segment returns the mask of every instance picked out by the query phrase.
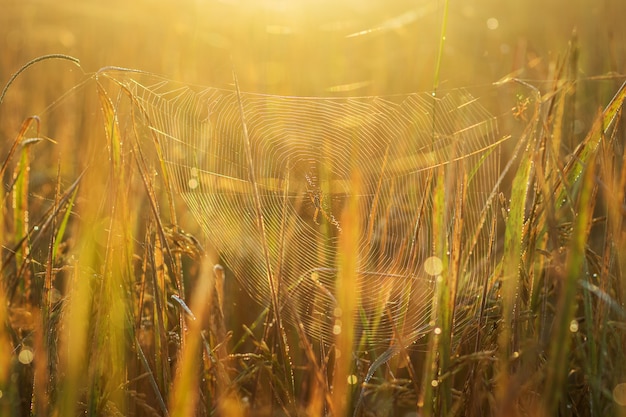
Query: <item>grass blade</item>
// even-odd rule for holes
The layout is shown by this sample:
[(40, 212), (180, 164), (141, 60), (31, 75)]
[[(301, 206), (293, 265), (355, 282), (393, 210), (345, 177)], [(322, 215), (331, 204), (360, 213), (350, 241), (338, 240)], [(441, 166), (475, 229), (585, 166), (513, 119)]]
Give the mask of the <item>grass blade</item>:
[(562, 399), (562, 394), (568, 369), (568, 365), (571, 342), (571, 325), (577, 304), (575, 299), (578, 286), (578, 281), (581, 275), (586, 269), (586, 258), (585, 251), (595, 205), (595, 196), (597, 189), (595, 182), (596, 168), (596, 160), (590, 153), (590, 158), (587, 158), (587, 164), (577, 207), (578, 209), (566, 262), (567, 268), (564, 278), (562, 295), (559, 300), (557, 317), (554, 327), (554, 332), (550, 348), (545, 395), (545, 409), (546, 415), (557, 415), (559, 403)]

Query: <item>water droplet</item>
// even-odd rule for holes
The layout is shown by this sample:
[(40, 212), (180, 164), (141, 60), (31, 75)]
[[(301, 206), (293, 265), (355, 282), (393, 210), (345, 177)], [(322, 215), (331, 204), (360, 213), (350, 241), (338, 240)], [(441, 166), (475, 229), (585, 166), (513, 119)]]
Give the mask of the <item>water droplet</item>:
[(333, 327), (333, 333), (334, 335), (338, 335), (342, 332), (341, 323), (338, 319), (336, 323)]
[(30, 364), (33, 360), (34, 356), (33, 351), (28, 348), (23, 348), (20, 352), (18, 356), (18, 358), (19, 362), (26, 365)]
[(441, 328), (437, 327), (434, 329), (434, 333), (437, 335), (440, 335), (442, 332)]
[(349, 385), (355, 385), (358, 381), (358, 379), (356, 375), (352, 374), (347, 377), (347, 381)]
[(574, 333), (578, 332), (579, 328), (579, 324), (578, 323), (575, 319), (571, 321), (569, 327), (570, 332)]
[(438, 385), (438, 381), (436, 380), (432, 380), (431, 382), (431, 386), (433, 387), (437, 387)]

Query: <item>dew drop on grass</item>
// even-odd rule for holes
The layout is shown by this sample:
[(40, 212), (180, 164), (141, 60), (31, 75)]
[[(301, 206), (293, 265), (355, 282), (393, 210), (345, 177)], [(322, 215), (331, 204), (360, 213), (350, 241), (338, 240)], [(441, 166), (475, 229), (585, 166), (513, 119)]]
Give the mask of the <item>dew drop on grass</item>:
[(334, 335), (338, 335), (340, 334), (342, 330), (341, 325), (341, 321), (339, 320), (338, 319), (333, 327), (333, 333)]
[(437, 335), (440, 335), (442, 332), (441, 328), (437, 327), (434, 329), (434, 333)]
[(353, 374), (352, 374), (347, 377), (347, 381), (349, 385), (355, 385), (358, 381), (357, 376)]
[(25, 348), (20, 351), (18, 358), (19, 362), (25, 365), (26, 365), (30, 364), (33, 360), (34, 356), (33, 352), (29, 349)]
[(569, 327), (570, 332), (574, 333), (578, 332), (579, 326), (577, 320), (575, 320), (575, 319), (571, 321)]
[(431, 382), (431, 386), (433, 387), (437, 387), (438, 385), (438, 381), (436, 380), (432, 380)]

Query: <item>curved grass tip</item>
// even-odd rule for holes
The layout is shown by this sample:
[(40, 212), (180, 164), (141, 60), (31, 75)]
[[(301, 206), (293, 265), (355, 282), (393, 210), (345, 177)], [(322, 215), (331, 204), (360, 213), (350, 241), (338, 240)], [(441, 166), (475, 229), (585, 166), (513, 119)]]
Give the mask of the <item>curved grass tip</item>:
[(12, 75), (0, 94), (0, 103), (1, 105), (7, 92), (10, 87), (17, 77), (27, 69), (33, 65), (42, 61), (54, 59), (66, 60), (75, 63), (80, 69), (80, 61), (76, 58), (68, 55), (62, 54), (50, 54), (46, 55), (40, 56), (30, 61), (25, 64)]

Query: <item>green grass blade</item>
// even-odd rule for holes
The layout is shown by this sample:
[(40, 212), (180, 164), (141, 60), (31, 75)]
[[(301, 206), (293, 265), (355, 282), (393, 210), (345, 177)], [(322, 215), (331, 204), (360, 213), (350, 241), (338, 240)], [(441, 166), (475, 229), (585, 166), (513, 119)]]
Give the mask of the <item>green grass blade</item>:
[(565, 187), (561, 186), (558, 200), (556, 205), (560, 206), (566, 201), (567, 191), (567, 186), (573, 184), (579, 179), (589, 160), (595, 153), (601, 141), (602, 137), (612, 125), (621, 109), (626, 98), (626, 82), (624, 82), (619, 89), (611, 101), (594, 124), (589, 133), (582, 143), (576, 149), (573, 156), (568, 164), (565, 168), (566, 182)]
[(520, 163), (513, 181), (511, 193), (510, 210), (506, 218), (504, 237), (504, 250), (501, 270), (501, 291), (502, 325), (498, 337), (499, 356), (496, 371), (496, 397), (500, 407), (504, 410), (514, 405), (509, 403), (508, 397), (509, 381), (509, 361), (512, 353), (513, 341), (515, 334), (515, 315), (521, 275), (520, 266), (521, 268), (525, 230), (525, 213), (527, 201), (531, 186), (532, 164), (535, 145), (534, 136), (534, 123), (531, 123), (524, 134), (521, 140), (527, 140), (525, 151), (521, 156)]
[(576, 296), (578, 285), (578, 281), (586, 269), (586, 259), (585, 252), (595, 204), (596, 185), (595, 181), (596, 169), (596, 159), (590, 154), (587, 163), (585, 174), (580, 192), (575, 222), (566, 262), (567, 270), (564, 279), (562, 293), (558, 303), (557, 316), (551, 341), (547, 373), (546, 389), (544, 396), (547, 415), (558, 415), (558, 403), (562, 400), (568, 367), (571, 342), (570, 328), (576, 307)]
[(435, 295), (433, 299), (431, 322), (433, 325), (433, 329), (429, 336), (428, 351), (425, 358), (422, 382), (422, 389), (418, 403), (418, 407), (424, 416), (430, 416), (436, 413), (437, 388), (438, 384), (439, 367), (437, 363), (437, 357), (440, 352), (441, 323), (442, 319), (441, 310), (447, 307), (441, 303), (445, 298), (445, 292), (448, 269), (448, 256), (446, 256), (447, 245), (446, 241), (445, 212), (445, 178), (443, 166), (438, 168), (434, 184), (432, 214), (432, 226), (433, 256), (437, 256), (442, 262), (442, 273), (436, 277), (436, 283)]
[(53, 261), (57, 261), (57, 255), (59, 247), (65, 234), (75, 201), (78, 191), (79, 187), (76, 187), (67, 203), (65, 212), (63, 218), (59, 224), (56, 234), (53, 247), (52, 256)]

